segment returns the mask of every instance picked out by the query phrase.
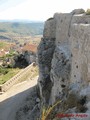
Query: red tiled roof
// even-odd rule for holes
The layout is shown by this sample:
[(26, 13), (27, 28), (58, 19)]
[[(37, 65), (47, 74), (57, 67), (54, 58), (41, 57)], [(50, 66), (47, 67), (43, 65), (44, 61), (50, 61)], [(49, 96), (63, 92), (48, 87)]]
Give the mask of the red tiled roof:
[(21, 49), (24, 51), (28, 51), (36, 53), (37, 51), (37, 46), (32, 44), (27, 44)]

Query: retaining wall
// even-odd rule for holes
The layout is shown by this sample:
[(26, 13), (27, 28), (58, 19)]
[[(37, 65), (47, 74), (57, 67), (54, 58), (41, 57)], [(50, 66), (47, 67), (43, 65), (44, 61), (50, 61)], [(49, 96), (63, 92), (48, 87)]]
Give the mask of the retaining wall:
[(12, 86), (21, 80), (27, 73), (27, 71), (28, 73), (32, 65), (33, 67), (34, 63), (33, 63), (31, 64), (23, 70), (22, 70), (17, 74), (5, 83), (2, 85), (0, 85), (0, 92), (5, 92), (6, 91)]

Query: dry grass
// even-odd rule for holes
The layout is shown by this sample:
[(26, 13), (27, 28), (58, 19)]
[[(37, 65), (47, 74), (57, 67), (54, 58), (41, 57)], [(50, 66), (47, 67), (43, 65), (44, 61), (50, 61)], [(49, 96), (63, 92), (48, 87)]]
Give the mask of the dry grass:
[(58, 101), (50, 107), (47, 108), (43, 107), (42, 113), (41, 120), (47, 120), (49, 115), (50, 115), (53, 109), (60, 103), (61, 103), (61, 99), (60, 101)]

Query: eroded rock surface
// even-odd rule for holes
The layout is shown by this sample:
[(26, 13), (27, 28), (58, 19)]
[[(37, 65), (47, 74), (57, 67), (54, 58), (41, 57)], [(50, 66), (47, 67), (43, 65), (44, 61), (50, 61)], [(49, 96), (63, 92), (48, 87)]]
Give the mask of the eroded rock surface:
[[(39, 83), (40, 93), (42, 100), (44, 105), (51, 105), (58, 100), (62, 100), (63, 102), (61, 109), (60, 107), (60, 112), (65, 111), (66, 113), (69, 109), (69, 111), (73, 111), (75, 113), (79, 112), (80, 113), (90, 113), (90, 15), (86, 15), (84, 10), (82, 9), (78, 9), (80, 10), (75, 10), (70, 13), (66, 13), (64, 14), (60, 13), (56, 13), (53, 18), (46, 21), (44, 30), (43, 37), (40, 44), (38, 48), (38, 55), (39, 65), (40, 75), (38, 83)], [(90, 119), (89, 117), (88, 117), (89, 118), (84, 118), (88, 120)], [(74, 120), (71, 117), (70, 120)], [(65, 119), (62, 120), (66, 120), (66, 117)]]

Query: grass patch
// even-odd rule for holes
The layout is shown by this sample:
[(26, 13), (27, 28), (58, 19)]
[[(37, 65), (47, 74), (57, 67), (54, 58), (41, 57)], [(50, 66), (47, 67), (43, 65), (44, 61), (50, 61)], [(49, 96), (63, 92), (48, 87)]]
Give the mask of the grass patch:
[(6, 42), (1, 42), (0, 40), (0, 49), (1, 49), (6, 47), (10, 44)]
[[(16, 69), (12, 68), (4, 68), (3, 71), (5, 70), (4, 69), (6, 70), (5, 71), (9, 71), (5, 74), (1, 74), (0, 77), (0, 84), (3, 84), (10, 79), (17, 74), (20, 70), (19, 68), (14, 68)], [(0, 71), (0, 73), (1, 73), (1, 72)]]
[[(0, 72), (1, 75), (0, 76), (0, 84), (3, 84), (16, 75), (20, 70), (19, 68), (5, 68), (1, 71)], [(31, 66), (31, 68), (24, 74), (23, 72), (23, 75), (20, 79), (19, 77), (19, 82), (18, 83), (22, 82), (23, 81), (35, 78), (39, 73), (38, 66)], [(5, 73), (5, 74), (4, 75), (4, 73)]]

